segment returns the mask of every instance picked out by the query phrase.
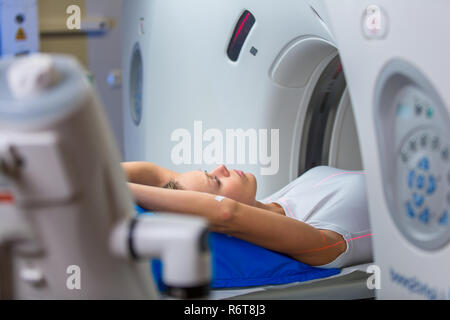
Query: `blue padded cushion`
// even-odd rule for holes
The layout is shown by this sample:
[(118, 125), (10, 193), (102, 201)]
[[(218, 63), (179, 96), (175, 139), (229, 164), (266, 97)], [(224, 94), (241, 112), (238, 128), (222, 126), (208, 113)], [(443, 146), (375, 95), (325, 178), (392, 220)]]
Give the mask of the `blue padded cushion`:
[[(295, 282), (301, 282), (328, 277), (340, 273), (340, 269), (328, 269), (312, 267), (297, 261), (287, 256), (227, 235), (211, 232), (209, 239), (209, 243), (212, 256), (212, 277), (211, 288), (228, 288), (283, 284)], [(165, 292), (162, 280), (162, 263), (158, 260), (152, 260), (152, 271), (156, 282), (160, 290)], [(141, 208), (137, 207), (138, 214), (152, 214)]]

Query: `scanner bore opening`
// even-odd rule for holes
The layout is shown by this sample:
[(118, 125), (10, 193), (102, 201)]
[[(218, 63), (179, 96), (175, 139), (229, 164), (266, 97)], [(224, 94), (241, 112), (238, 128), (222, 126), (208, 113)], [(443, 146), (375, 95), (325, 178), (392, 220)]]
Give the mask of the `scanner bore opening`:
[(333, 131), (339, 106), (346, 88), (346, 83), (340, 58), (337, 55), (325, 68), (317, 82), (307, 107), (300, 148), (298, 176), (317, 166), (324, 165), (329, 165), (329, 154)]

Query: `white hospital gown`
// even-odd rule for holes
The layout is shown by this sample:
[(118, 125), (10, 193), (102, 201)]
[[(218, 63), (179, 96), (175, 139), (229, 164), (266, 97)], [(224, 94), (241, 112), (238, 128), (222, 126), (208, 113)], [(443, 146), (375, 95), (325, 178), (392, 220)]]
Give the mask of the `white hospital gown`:
[(331, 263), (320, 267), (329, 268), (338, 268), (365, 263), (372, 261), (372, 237), (369, 219), (365, 180), (365, 174), (361, 171), (347, 171), (324, 166), (319, 166), (308, 171), (279, 191), (261, 201), (263, 203), (276, 203), (283, 207), (286, 216), (299, 220), (319, 229), (324, 229), (336, 232), (344, 238), (347, 244), (347, 250)]

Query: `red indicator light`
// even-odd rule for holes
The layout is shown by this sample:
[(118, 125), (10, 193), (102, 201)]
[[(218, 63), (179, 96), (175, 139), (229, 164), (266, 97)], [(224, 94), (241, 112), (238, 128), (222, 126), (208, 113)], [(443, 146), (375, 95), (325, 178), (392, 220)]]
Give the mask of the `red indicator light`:
[(14, 201), (14, 199), (12, 195), (8, 193), (0, 193), (0, 205), (1, 203), (5, 203), (12, 204)]
[(241, 51), (246, 40), (256, 21), (252, 13), (246, 10), (241, 16), (237, 24), (236, 25), (228, 47), (227, 54), (231, 61), (237, 61), (239, 57)]
[(245, 17), (243, 21), (240, 25), (236, 34), (235, 35), (234, 39), (233, 40), (233, 44), (234, 44), (237, 38), (241, 32), (243, 27), (245, 24), (247, 20), (250, 15), (250, 13), (248, 12)]

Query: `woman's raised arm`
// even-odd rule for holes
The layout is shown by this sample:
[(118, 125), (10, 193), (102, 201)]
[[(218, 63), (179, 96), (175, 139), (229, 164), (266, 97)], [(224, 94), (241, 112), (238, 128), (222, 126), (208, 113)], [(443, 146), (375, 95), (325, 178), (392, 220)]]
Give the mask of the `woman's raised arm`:
[(227, 226), (227, 222), (230, 218), (230, 213), (234, 211), (234, 207), (237, 202), (233, 200), (227, 199), (220, 201), (215, 200), (215, 195), (207, 193), (193, 191), (179, 190), (173, 190), (143, 185), (131, 183), (128, 183), (129, 187), (137, 204), (146, 209), (157, 212), (166, 212), (187, 214), (199, 216), (208, 220), (212, 228), (216, 231), (222, 230)]
[(128, 184), (138, 204), (145, 208), (160, 211), (189, 214), (203, 217), (208, 220), (213, 231), (228, 234), (268, 249), (288, 255), (297, 260), (310, 265), (321, 265), (329, 263), (346, 250), (346, 242), (339, 234), (326, 230), (320, 230), (300, 221), (263, 209), (243, 204), (228, 198), (218, 198), (212, 194), (190, 191), (165, 189), (133, 184)]
[(150, 162), (126, 162), (122, 163), (122, 167), (126, 174), (129, 182), (139, 184), (158, 187), (162, 187), (168, 183), (171, 180), (175, 179), (179, 174), (179, 173), (173, 171), (162, 167)]

